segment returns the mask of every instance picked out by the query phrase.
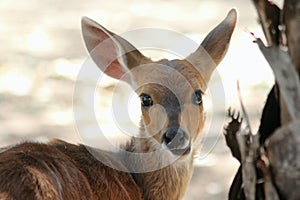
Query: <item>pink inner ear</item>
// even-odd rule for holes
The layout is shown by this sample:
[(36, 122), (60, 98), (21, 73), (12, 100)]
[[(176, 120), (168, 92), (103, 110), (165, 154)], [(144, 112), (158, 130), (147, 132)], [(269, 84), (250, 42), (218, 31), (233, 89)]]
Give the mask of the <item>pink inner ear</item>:
[(119, 79), (126, 73), (121, 69), (120, 64), (118, 61), (119, 60), (115, 60), (106, 68), (107, 69), (103, 72), (109, 76), (113, 77), (114, 78)]
[(117, 54), (118, 50), (116, 45), (115, 43), (109, 35), (102, 30), (99, 29), (94, 27), (91, 27), (92, 38), (91, 36), (89, 41), (89, 47), (93, 47), (90, 49), (91, 55), (98, 66), (105, 74), (114, 78), (119, 79), (125, 74), (125, 72), (117, 58)]

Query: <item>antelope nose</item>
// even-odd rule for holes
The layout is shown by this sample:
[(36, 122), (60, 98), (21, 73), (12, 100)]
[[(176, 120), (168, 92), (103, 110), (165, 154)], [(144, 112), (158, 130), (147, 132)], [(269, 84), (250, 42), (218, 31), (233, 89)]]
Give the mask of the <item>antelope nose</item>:
[(174, 154), (179, 155), (185, 154), (189, 153), (190, 149), (190, 143), (189, 138), (185, 131), (184, 131), (180, 128), (172, 127), (174, 128), (170, 128), (163, 134), (162, 139), (163, 144)]

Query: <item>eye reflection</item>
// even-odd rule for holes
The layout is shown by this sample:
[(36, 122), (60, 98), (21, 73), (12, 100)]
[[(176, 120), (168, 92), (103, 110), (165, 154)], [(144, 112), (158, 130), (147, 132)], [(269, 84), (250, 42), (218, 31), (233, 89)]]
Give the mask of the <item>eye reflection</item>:
[(153, 105), (153, 101), (151, 97), (148, 95), (144, 93), (143, 92), (140, 96), (141, 101), (141, 105), (145, 108), (148, 108), (152, 106)]
[(199, 90), (196, 90), (192, 96), (192, 101), (194, 104), (199, 106), (202, 105), (202, 91), (198, 89)]

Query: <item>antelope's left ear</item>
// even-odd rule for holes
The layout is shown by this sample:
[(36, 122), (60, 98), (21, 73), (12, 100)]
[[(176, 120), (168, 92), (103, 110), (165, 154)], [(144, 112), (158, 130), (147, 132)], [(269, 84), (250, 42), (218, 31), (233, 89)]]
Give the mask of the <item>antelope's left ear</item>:
[(237, 19), (237, 12), (235, 9), (231, 9), (224, 20), (208, 34), (201, 44), (199, 48), (185, 59), (190, 62), (193, 66), (197, 68), (207, 83), (209, 81), (210, 77), (217, 65), (221, 62), (227, 51), (233, 31), (235, 27)]
[(108, 30), (99, 24), (92, 20), (86, 17), (82, 17), (82, 33), (85, 43), (90, 55), (101, 71), (102, 71), (109, 76), (116, 79), (123, 80), (131, 84), (131, 79), (124, 80), (124, 75), (129, 72), (130, 75), (130, 70), (142, 64), (149, 63), (151, 60), (143, 55), (142, 53), (126, 40), (120, 36)]

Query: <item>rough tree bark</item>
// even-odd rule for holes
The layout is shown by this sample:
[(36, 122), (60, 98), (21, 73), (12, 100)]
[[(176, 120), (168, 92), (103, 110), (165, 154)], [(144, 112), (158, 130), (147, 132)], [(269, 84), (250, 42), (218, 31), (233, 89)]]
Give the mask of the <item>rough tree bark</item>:
[[(236, 117), (233, 111), (228, 113), (231, 121), (225, 129), (225, 135), (227, 144), (231, 150), (233, 155), (240, 161), (241, 165), (230, 188), (229, 199), (275, 199), (300, 199), (300, 155), (300, 84), (299, 80), (300, 70), (300, 0), (285, 0), (283, 9), (280, 9), (269, 0), (253, 0), (256, 9), (267, 41), (267, 46), (257, 37), (255, 41), (271, 67), (274, 73), (276, 82), (269, 94), (263, 110), (260, 127), (257, 135), (252, 134), (251, 129), (241, 130), (241, 121), (239, 113)], [(242, 104), (243, 116), (247, 116)], [(244, 120), (248, 126), (247, 120)]]

